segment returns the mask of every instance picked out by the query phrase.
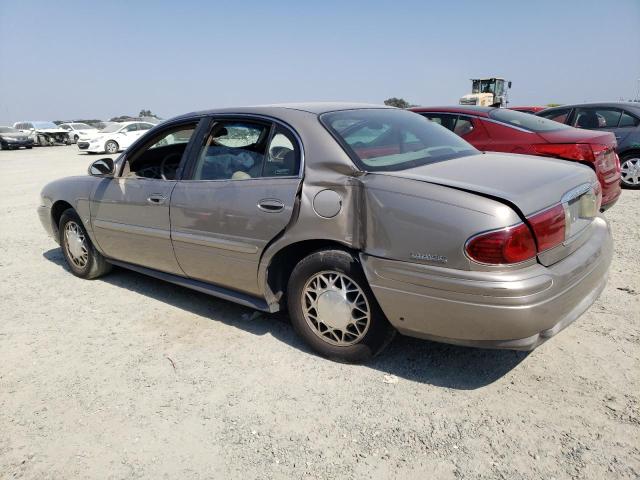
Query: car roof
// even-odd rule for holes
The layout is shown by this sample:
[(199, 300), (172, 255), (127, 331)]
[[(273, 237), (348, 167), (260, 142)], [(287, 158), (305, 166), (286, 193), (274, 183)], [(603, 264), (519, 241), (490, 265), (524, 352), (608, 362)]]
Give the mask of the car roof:
[(636, 110), (640, 110), (640, 103), (636, 102), (623, 102), (619, 101), (617, 102), (588, 102), (584, 103), (572, 104), (561, 105), (553, 107), (549, 107), (547, 110), (561, 109), (566, 108), (589, 107), (603, 107), (626, 108), (630, 108)]
[(409, 109), (415, 112), (429, 112), (452, 113), (463, 113), (472, 114), (480, 116), (488, 116), (489, 112), (496, 109), (496, 107), (468, 106), (457, 105), (455, 106), (451, 106), (417, 107)]
[(291, 110), (300, 111), (316, 115), (331, 112), (343, 110), (366, 109), (389, 109), (396, 108), (384, 105), (363, 103), (343, 102), (306, 102), (304, 103), (290, 103), (259, 105), (253, 106), (219, 108), (192, 112), (177, 117), (171, 120), (183, 118), (216, 114), (248, 114), (252, 113), (277, 116), (284, 111)]

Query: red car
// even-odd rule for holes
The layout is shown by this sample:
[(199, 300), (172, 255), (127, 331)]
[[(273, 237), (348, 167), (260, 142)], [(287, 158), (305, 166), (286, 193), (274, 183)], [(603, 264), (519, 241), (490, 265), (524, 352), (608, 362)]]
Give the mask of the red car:
[(507, 107), (511, 110), (518, 111), (526, 113), (534, 114), (541, 111), (546, 109), (550, 107), (542, 106), (518, 106), (516, 107)]
[(620, 181), (620, 161), (615, 151), (616, 145), (615, 136), (610, 132), (585, 130), (575, 128), (539, 117), (529, 114), (502, 108), (468, 106), (456, 106), (452, 107), (418, 107), (411, 110), (451, 130), (482, 151), (504, 152), (545, 156), (574, 161), (587, 165), (594, 169), (602, 187), (602, 204), (604, 210), (616, 202), (621, 192)]

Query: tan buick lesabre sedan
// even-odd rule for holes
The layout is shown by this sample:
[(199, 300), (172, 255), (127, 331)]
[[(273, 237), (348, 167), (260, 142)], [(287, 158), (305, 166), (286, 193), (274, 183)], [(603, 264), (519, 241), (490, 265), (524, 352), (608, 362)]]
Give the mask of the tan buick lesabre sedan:
[(314, 350), (325, 356), (348, 361), (363, 361), (381, 351), (396, 333), (451, 343), (491, 348), (532, 349), (574, 321), (592, 304), (604, 287), (612, 254), (612, 241), (607, 222), (600, 212), (601, 191), (594, 172), (587, 167), (553, 159), (520, 155), (482, 153), (448, 130), (412, 112), (376, 106), (344, 104), (294, 104), (204, 111), (178, 117), (153, 128), (114, 161), (102, 158), (90, 166), (89, 175), (55, 180), (43, 189), (39, 214), (44, 228), (60, 243), (71, 272), (87, 280), (107, 273), (114, 264), (267, 312), (288, 308), (294, 328)]

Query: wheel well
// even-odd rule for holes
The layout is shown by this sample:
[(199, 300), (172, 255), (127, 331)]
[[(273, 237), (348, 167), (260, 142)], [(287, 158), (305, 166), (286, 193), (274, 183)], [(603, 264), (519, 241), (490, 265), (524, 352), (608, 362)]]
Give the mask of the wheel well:
[(64, 201), (57, 201), (52, 205), (51, 212), (51, 219), (54, 231), (57, 235), (60, 219), (64, 211), (68, 209), (73, 208), (68, 202)]
[(288, 245), (276, 253), (271, 260), (267, 272), (267, 283), (270, 290), (280, 301), (282, 308), (284, 304), (282, 300), (286, 298), (286, 290), (288, 281), (291, 274), (298, 262), (308, 255), (316, 251), (326, 249), (333, 249), (344, 250), (356, 254), (355, 250), (339, 242), (330, 240), (307, 240)]
[(640, 155), (640, 149), (629, 149), (619, 154), (620, 159), (628, 155)]

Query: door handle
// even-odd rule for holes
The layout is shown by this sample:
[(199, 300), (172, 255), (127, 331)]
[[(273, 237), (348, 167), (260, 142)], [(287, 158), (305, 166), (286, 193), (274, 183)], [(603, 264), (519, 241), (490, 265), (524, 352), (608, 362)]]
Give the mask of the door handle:
[(151, 194), (147, 199), (147, 203), (154, 205), (163, 205), (166, 199), (167, 198), (160, 194)]
[(274, 213), (282, 211), (284, 208), (284, 203), (276, 199), (265, 199), (260, 201), (257, 205), (260, 210), (270, 213)]

